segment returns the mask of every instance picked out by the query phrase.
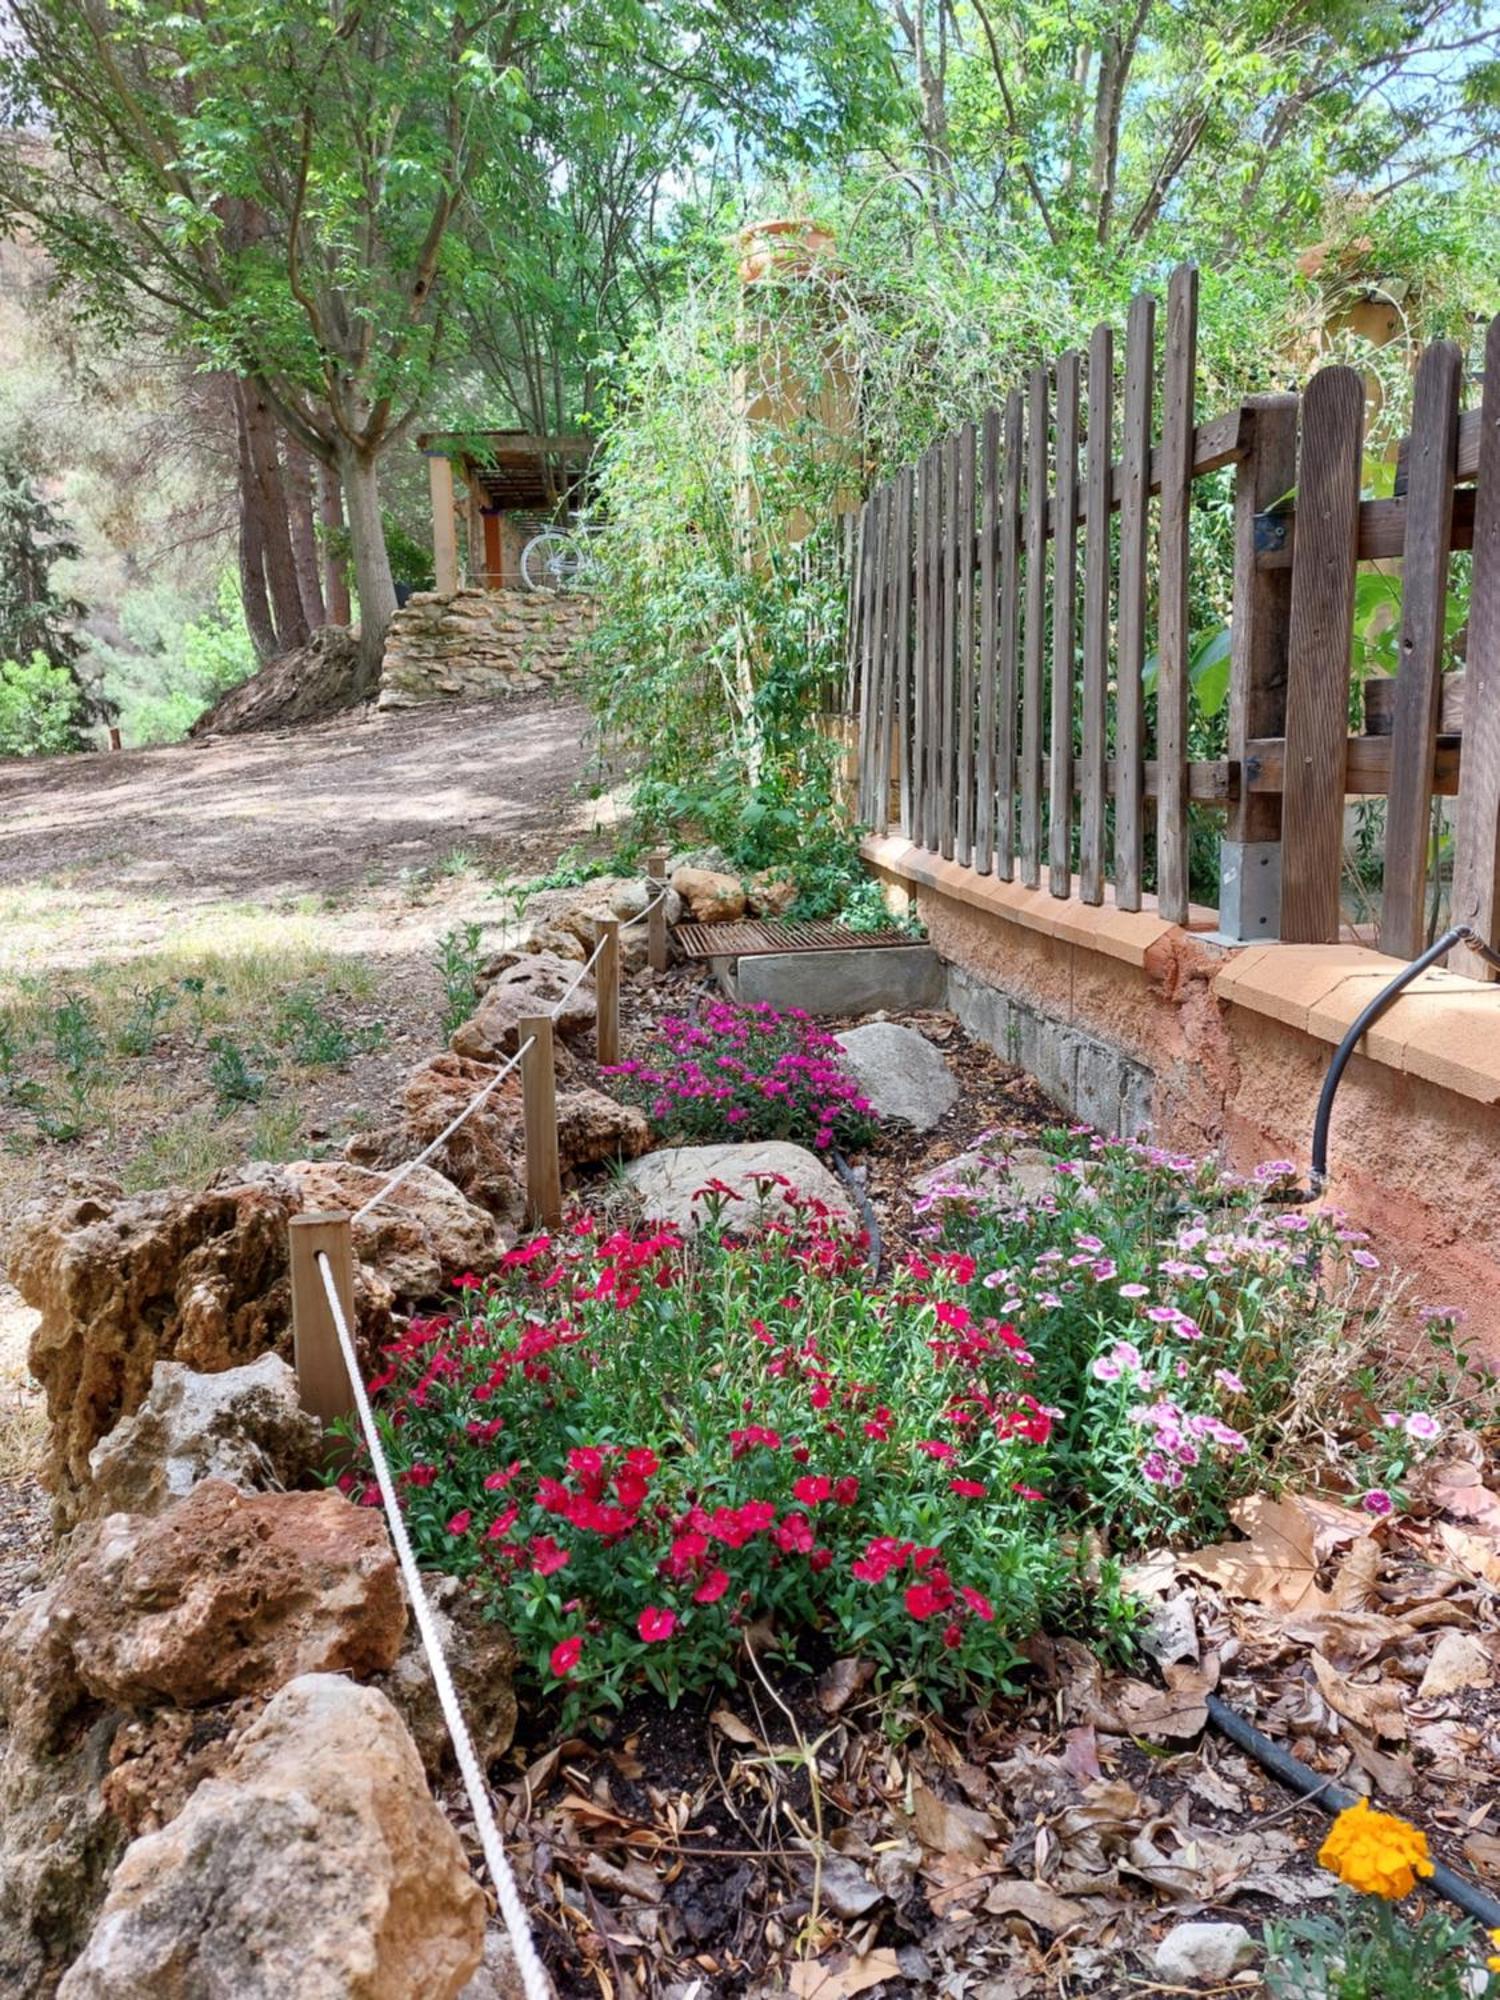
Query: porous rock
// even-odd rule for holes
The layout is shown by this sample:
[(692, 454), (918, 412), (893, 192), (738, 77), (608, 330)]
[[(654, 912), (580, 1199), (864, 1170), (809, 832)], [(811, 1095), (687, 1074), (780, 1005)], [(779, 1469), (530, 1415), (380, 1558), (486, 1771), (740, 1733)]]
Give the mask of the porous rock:
[(62, 1568), (45, 1589), (24, 1603), (0, 1637), (0, 1703), (17, 1737), (43, 1747), (55, 1743), (90, 1701), (127, 1709), (165, 1704), (190, 1708), (273, 1691), (301, 1673), (331, 1671), (367, 1676), (388, 1670), (398, 1658), (407, 1618), (396, 1563), (380, 1510), (356, 1507), (337, 1492), (244, 1495), (223, 1481), (208, 1479), (155, 1515), (112, 1514), (76, 1536)]
[(783, 916), (798, 896), (798, 886), (794, 880), (771, 869), (762, 869), (751, 876), (745, 885), (748, 905), (751, 914), (759, 918), (774, 918)]
[[(1009, 1153), (998, 1142), (979, 1145), (926, 1171), (914, 1185), (917, 1198), (930, 1206), (933, 1201), (948, 1198), (1018, 1207), (1033, 1205), (1054, 1198), (1058, 1184), (1056, 1157), (1039, 1148), (1025, 1145)], [(1091, 1190), (1083, 1189), (1086, 1200)]]
[(528, 955), (500, 972), (484, 992), (474, 1015), (456, 1030), (450, 1042), (454, 1053), (479, 1062), (495, 1062), (513, 1053), (519, 1045), (518, 1024), (526, 1016), (556, 1012), (553, 1031), (564, 1038), (591, 1029), (595, 1018), (595, 992), (591, 975), (578, 980), (578, 965), (547, 951)]
[(673, 874), (670, 885), (681, 897), (693, 920), (701, 924), (736, 920), (744, 915), (746, 904), (745, 891), (738, 878), (704, 868), (680, 867)]
[[(623, 1175), (651, 1221), (670, 1224), (686, 1235), (706, 1225), (717, 1201), (721, 1228), (740, 1232), (752, 1229), (764, 1220), (785, 1217), (790, 1203), (819, 1204), (842, 1223), (856, 1223), (855, 1209), (840, 1181), (811, 1151), (787, 1142), (767, 1142), (662, 1148), (626, 1165)], [(711, 1182), (731, 1191), (705, 1200)]]
[[(610, 892), (609, 907), (612, 914), (624, 924), (645, 915), (662, 885), (652, 880), (639, 878), (616, 885)], [(675, 889), (668, 885), (664, 899), (668, 924), (677, 924), (682, 918), (682, 899)], [(645, 925), (635, 925), (629, 936), (644, 935)]]
[[(486, 1767), (510, 1748), (518, 1712), (512, 1680), (518, 1653), (508, 1628), (482, 1616), (478, 1604), (459, 1578), (434, 1573), (423, 1578), (428, 1602), (480, 1763)], [(436, 1778), (453, 1763), (452, 1748), (418, 1629), (413, 1621), (400, 1657), (378, 1684), (400, 1712), (429, 1774)]]
[(246, 1490), (286, 1489), (300, 1484), (312, 1467), (319, 1447), (319, 1426), (300, 1406), (295, 1372), (277, 1356), (268, 1352), (253, 1362), (215, 1374), (204, 1374), (171, 1360), (156, 1361), (147, 1398), (134, 1415), (123, 1419), (90, 1453), (91, 1483), (81, 1497), (80, 1513), (91, 1517), (114, 1512), (153, 1513), (209, 1476)]
[(835, 1036), (843, 1049), (846, 1066), (854, 1073), (861, 1091), (878, 1117), (902, 1122), (925, 1134), (938, 1124), (958, 1099), (958, 1086), (940, 1050), (918, 1031), (893, 1022), (870, 1022)]
[(286, 1686), (242, 1738), (220, 1774), (204, 1782), (169, 1826), (134, 1842), (121, 1858), (90, 1940), (61, 1983), (60, 2000), (219, 2000), (454, 2000), (481, 1963), (485, 1905), (453, 1831), (432, 1800), (412, 1741), (386, 1697), (334, 1675), (313, 1673)]
[(1254, 1941), (1245, 1926), (1228, 1922), (1185, 1922), (1174, 1926), (1158, 1944), (1154, 1956), (1154, 1969), (1161, 1980), (1180, 1984), (1192, 1982), (1218, 1985), (1252, 1963), (1257, 1952)]
[(0, 1992), (9, 2000), (50, 2000), (60, 1975), (84, 1944), (125, 1836), (102, 1791), (117, 1719), (113, 1714), (94, 1717), (63, 1749), (45, 1753), (17, 1735), (0, 1733)]
[[(451, 1180), (428, 1164), (414, 1168), (370, 1214), (353, 1222), (353, 1245), (357, 1263), (375, 1269), (400, 1301), (412, 1303), (436, 1298), (454, 1276), (483, 1268), (501, 1249), (493, 1215), (469, 1201)], [(388, 1174), (341, 1161), (296, 1163), (286, 1170), (299, 1183), (305, 1208), (356, 1213), (386, 1182)]]

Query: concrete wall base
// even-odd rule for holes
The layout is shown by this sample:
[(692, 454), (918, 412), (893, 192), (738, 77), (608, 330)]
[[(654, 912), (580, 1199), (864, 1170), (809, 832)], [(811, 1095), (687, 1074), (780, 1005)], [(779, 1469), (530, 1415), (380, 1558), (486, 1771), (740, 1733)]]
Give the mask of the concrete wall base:
[(732, 998), (745, 1003), (765, 1002), (781, 1010), (799, 1008), (813, 1015), (843, 1015), (944, 1005), (946, 985), (945, 967), (931, 946), (915, 945), (741, 956), (733, 973), (726, 962), (721, 978)]
[(1154, 1080), (1150, 1071), (1104, 1040), (1058, 1021), (957, 965), (948, 969), (948, 1004), (968, 1033), (1035, 1077), (1050, 1097), (1073, 1116), (1112, 1137), (1138, 1138), (1151, 1132)]

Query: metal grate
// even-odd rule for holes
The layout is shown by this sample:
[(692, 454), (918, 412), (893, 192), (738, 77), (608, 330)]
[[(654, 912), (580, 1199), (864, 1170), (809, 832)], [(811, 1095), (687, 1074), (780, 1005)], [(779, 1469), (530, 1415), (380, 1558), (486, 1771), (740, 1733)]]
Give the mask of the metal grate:
[(900, 931), (857, 932), (831, 922), (790, 923), (765, 920), (749, 920), (736, 922), (688, 923), (676, 925), (673, 935), (682, 952), (689, 958), (713, 958), (910, 945), (914, 940)]

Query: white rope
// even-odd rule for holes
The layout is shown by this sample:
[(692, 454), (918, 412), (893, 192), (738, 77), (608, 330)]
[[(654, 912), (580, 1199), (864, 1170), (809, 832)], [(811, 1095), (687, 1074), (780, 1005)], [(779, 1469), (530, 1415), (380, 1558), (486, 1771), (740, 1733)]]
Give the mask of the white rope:
[(353, 1224), (363, 1220), (420, 1166), (435, 1154), (443, 1145), (487, 1099), (534, 1044), (534, 1039), (529, 1037), (516, 1052), (468, 1103), (452, 1121), (417, 1155), (397, 1170), (351, 1218)]
[(358, 1359), (326, 1252), (318, 1252), (317, 1262), (404, 1580), (450, 1738), (452, 1742), (500, 1910), (509, 1934), (527, 2000), (553, 2000), (553, 1989), (536, 1950), (516, 1881), (503, 1847), (486, 1784), (452, 1681), (395, 1493), (394, 1485), (364, 1385)]
[(630, 929), (647, 918), (655, 906), (666, 898), (671, 891), (671, 884), (664, 881), (642, 910), (620, 925), (621, 932)]
[(553, 1019), (557, 1018), (564, 1006), (581, 984), (593, 967), (604, 947), (606, 939), (602, 934), (589, 958), (582, 964), (572, 981), (550, 1011)]

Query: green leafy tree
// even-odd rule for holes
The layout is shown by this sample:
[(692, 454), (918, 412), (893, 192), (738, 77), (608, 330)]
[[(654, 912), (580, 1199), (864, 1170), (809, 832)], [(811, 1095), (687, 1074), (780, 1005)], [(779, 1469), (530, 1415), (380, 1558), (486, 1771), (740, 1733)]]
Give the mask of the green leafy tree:
[(14, 454), (0, 454), (0, 657), (20, 661), (39, 653), (51, 666), (71, 670), (82, 649), (75, 627), (84, 615), (84, 605), (56, 591), (51, 578), (54, 564), (76, 559), (80, 551), (70, 531), (50, 502), (38, 490), (30, 473)]
[(773, 146), (809, 146), (892, 72), (875, 13), (861, 0), (588, 1), (563, 16), (533, 0), (228, 0), (188, 9), (167, 0), (15, 0), (3, 79), (11, 124), (46, 134), (9, 150), (0, 192), (0, 214), (35, 232), (78, 291), (82, 311), (108, 315), (137, 293), (165, 306), (191, 350), (259, 387), (293, 437), (338, 473), (343, 484), (367, 660), (376, 660), (395, 596), (381, 522), (379, 465), (428, 407), (435, 382), (463, 358), (462, 298), (484, 290), (487, 259), (509, 280), (525, 269), (497, 208), (480, 258), (472, 210), (482, 184), (503, 204), (512, 166), (527, 168), (533, 131), (547, 121), (564, 156), (568, 131), (590, 132), (601, 150), (600, 119), (650, 126), (683, 99)]

